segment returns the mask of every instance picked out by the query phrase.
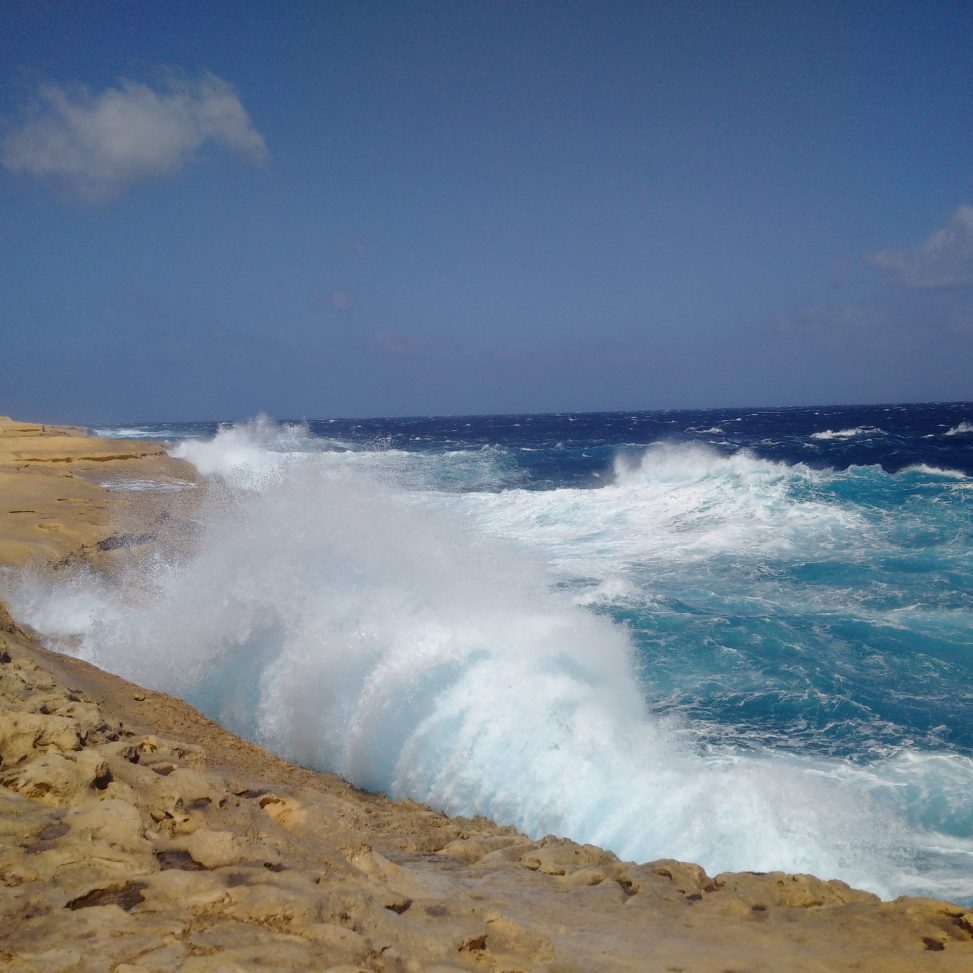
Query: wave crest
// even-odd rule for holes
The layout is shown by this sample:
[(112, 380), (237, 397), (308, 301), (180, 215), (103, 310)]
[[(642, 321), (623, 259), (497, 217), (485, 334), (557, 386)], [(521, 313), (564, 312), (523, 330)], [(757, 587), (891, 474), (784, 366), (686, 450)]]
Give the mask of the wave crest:
[(864, 426), (838, 430), (834, 430), (828, 429), (810, 434), (811, 439), (824, 441), (831, 440), (850, 439), (865, 436), (883, 436), (888, 434), (885, 431), (877, 427)]
[[(762, 523), (768, 544), (787, 522), (820, 532), (821, 518), (841, 515), (818, 499), (798, 496), (826, 474), (700, 447), (660, 446), (617, 460), (614, 483), (601, 489), (464, 495), (424, 494), (303, 449), (303, 427), (279, 427), (262, 420), (178, 449), (212, 480), (192, 552), (160, 553), (111, 585), (79, 574), (43, 589), (24, 581), (19, 600), (31, 625), (78, 636), (81, 656), (141, 683), (182, 695), (224, 724), (303, 764), (339, 772), (361, 786), (427, 802), (453, 813), (486, 814), (536, 836), (552, 832), (597, 843), (636, 860), (670, 856), (701, 862), (708, 870), (779, 869), (838, 877), (885, 894), (902, 886), (896, 873), (912, 840), (892, 803), (850, 766), (783, 755), (697, 748), (680, 722), (649, 715), (626, 628), (577, 605), (569, 591), (558, 588), (536, 543), (545, 519), (552, 532), (587, 525), (597, 559), (599, 543), (669, 546), (680, 534), (702, 544), (752, 543)], [(509, 534), (530, 523), (530, 544), (514, 543), (475, 527), (477, 516), (507, 508)]]

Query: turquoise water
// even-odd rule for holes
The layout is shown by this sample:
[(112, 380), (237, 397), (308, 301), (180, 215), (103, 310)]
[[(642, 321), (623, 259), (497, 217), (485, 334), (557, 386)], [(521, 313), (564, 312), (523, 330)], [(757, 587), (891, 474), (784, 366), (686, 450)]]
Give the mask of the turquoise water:
[(163, 438), (210, 481), (192, 553), (164, 552), (112, 584), (90, 576), (19, 579), (8, 595), (28, 621), (98, 664), (186, 697), (227, 725), (302, 763), (339, 772), (359, 784), (466, 814), (483, 813), (533, 834), (560, 833), (642, 860), (668, 856), (701, 862), (708, 870), (781, 868), (840, 878), (886, 895), (917, 893), (973, 901), (973, 405), (944, 405), (543, 416), (524, 416), (120, 426), (99, 433)]

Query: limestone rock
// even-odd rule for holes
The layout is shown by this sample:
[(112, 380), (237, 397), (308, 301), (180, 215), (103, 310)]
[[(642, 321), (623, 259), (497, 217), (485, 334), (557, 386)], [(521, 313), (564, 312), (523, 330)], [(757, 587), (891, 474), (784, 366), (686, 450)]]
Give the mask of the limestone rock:
[(873, 894), (853, 889), (844, 882), (834, 880), (824, 881), (813, 876), (801, 874), (792, 875), (781, 872), (765, 873), (723, 873), (715, 877), (714, 884), (722, 891), (733, 894), (752, 907), (782, 906), (804, 908), (842, 905), (851, 902), (866, 902), (878, 904), (880, 898)]
[(217, 831), (203, 828), (195, 831), (185, 840), (184, 847), (191, 857), (206, 868), (216, 868), (240, 862), (253, 860), (255, 850), (246, 843), (242, 838), (227, 831)]
[(57, 753), (43, 753), (28, 763), (0, 776), (0, 783), (27, 798), (47, 806), (62, 807), (85, 798), (92, 785), (92, 777), (76, 762), (68, 759)]
[(68, 717), (26, 712), (0, 712), (0, 767), (5, 768), (14, 766), (35, 755), (37, 750), (50, 750), (62, 753), (79, 750), (82, 744), (77, 721)]
[(152, 845), (145, 837), (143, 819), (137, 808), (131, 804), (120, 800), (107, 799), (71, 808), (64, 814), (63, 823), (79, 839), (91, 842), (100, 842), (123, 849), (148, 853)]
[(581, 867), (614, 863), (618, 861), (616, 856), (592, 845), (580, 845), (567, 839), (548, 836), (533, 849), (522, 854), (520, 859), (527, 868), (551, 875), (564, 875)]

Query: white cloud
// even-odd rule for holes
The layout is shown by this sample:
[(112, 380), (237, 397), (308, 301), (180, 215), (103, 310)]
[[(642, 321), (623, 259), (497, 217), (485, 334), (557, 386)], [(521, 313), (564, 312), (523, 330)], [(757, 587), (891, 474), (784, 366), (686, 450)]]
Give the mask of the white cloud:
[(926, 289), (946, 288), (973, 284), (973, 206), (961, 205), (955, 210), (945, 227), (938, 230), (917, 247), (905, 250), (884, 250), (869, 254), (867, 258), (871, 265), (887, 273), (893, 281), (907, 288)]
[(44, 179), (87, 201), (98, 201), (116, 195), (133, 184), (170, 174), (193, 160), (198, 149), (209, 142), (257, 164), (269, 158), (264, 138), (255, 128), (231, 84), (209, 73), (196, 81), (169, 79), (158, 91), (138, 82), (121, 79), (118, 85), (95, 95), (82, 88), (67, 90), (55, 84), (42, 85), (26, 121), (0, 141), (0, 161), (13, 172)]

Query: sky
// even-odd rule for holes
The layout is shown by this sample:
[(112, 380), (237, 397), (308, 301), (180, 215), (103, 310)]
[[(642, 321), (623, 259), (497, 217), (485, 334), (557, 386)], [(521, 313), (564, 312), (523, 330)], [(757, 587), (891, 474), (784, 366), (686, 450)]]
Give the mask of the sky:
[(0, 6), (0, 413), (37, 420), (90, 423), (166, 420), (505, 413), (972, 400), (973, 381), (973, 4), (957, 2), (444, 2), (57, 2), (6, 0)]

